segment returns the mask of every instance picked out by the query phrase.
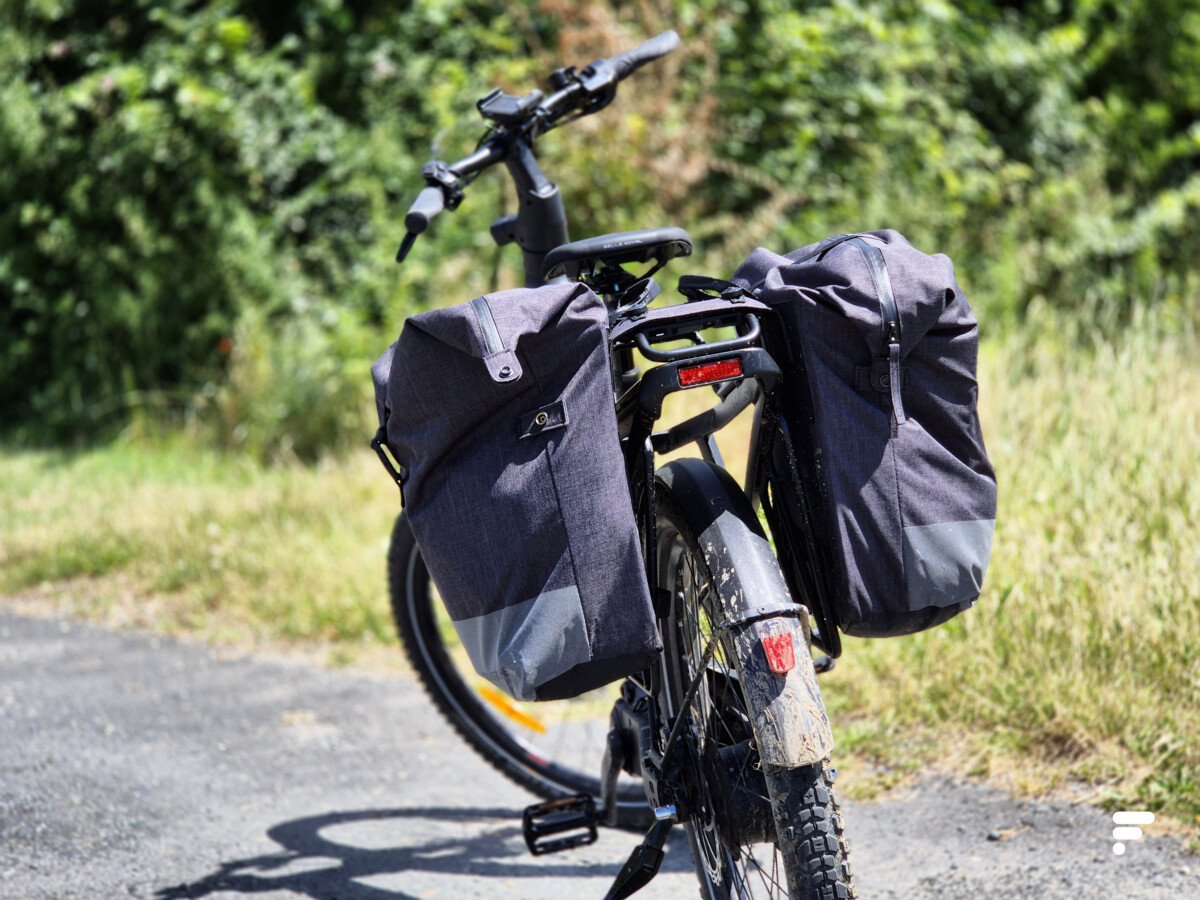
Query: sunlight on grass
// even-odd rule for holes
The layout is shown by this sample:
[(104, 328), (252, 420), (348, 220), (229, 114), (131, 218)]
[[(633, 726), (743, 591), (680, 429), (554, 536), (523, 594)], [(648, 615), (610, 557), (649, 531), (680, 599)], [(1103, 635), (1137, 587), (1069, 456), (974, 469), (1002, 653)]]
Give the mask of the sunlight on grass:
[(1122, 349), (1104, 349), (1091, 359), (1066, 359), (1049, 345), (1040, 348), (990, 347), (980, 367), (985, 435), (1001, 486), (997, 530), (985, 591), (977, 607), (930, 633), (888, 641), (846, 640), (843, 661), (823, 685), (833, 719), (866, 756), (894, 764), (911, 751), (932, 762), (938, 754), (905, 743), (920, 728), (971, 730), (975, 772), (1045, 768), (1043, 782), (1067, 775), (1095, 782), (1112, 801), (1193, 814), (1200, 812), (1200, 488), (1200, 368), (1191, 343), (1131, 338)]
[(6, 486), (0, 504), (0, 589), (10, 594), (69, 579), (72, 588), (62, 600), (71, 611), (86, 615), (117, 605), (129, 621), (167, 630), (184, 629), (235, 642), (277, 639), (391, 641), (392, 632), (384, 587), (385, 542), (400, 502), (370, 455), (316, 467), (268, 468), (175, 445), (155, 448), (117, 447), (81, 454), (55, 452), (7, 454), (0, 461), (0, 476)]
[[(927, 634), (883, 641), (847, 640), (840, 664), (821, 680), (852, 786), (867, 795), (938, 761), (970, 774), (1010, 777), (1022, 790), (1042, 790), (1067, 777), (1092, 783), (1102, 799), (1189, 816), (1200, 813), (1200, 399), (1200, 368), (1193, 341), (1136, 333), (1121, 346), (1079, 355), (1049, 329), (1035, 341), (1021, 335), (987, 347), (980, 367), (986, 440), (1001, 482), (997, 533), (984, 595), (976, 608)], [(345, 662), (366, 649), (395, 643), (385, 588), (385, 553), (399, 498), (369, 451), (313, 467), (269, 467), (171, 442), (120, 446), (83, 453), (5, 452), (0, 460), (0, 591), (21, 603), (232, 644), (288, 643), (333, 646), (332, 660)], [(676, 421), (712, 401), (711, 391), (697, 390), (677, 399)], [(724, 439), (721, 448), (740, 481), (745, 459)]]

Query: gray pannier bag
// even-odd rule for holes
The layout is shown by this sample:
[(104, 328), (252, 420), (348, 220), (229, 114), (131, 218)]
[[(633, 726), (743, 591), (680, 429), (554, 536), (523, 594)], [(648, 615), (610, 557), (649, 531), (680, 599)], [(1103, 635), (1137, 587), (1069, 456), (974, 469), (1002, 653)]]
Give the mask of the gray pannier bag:
[(793, 471), (776, 501), (810, 546), (795, 549), (796, 557), (816, 560), (811, 575), (832, 609), (833, 623), (850, 636), (882, 637), (912, 633), (940, 624), (973, 604), (980, 594), (992, 544), (997, 493), (994, 471), (986, 455), (977, 410), (977, 323), (945, 255), (925, 256), (893, 230), (839, 236), (781, 256), (759, 248), (746, 260), (732, 279), (777, 311), (783, 335), (777, 357), (790, 358), (781, 391), (781, 416), (796, 451), (788, 461), (776, 457), (776, 467)]
[(373, 367), (382, 438), (400, 466), (404, 507), (425, 563), (476, 671), (517, 699), (557, 699), (574, 696), (644, 668), (661, 649), (619, 443), (608, 356), (606, 307), (594, 292), (579, 283), (504, 291), (409, 317), (398, 340)]

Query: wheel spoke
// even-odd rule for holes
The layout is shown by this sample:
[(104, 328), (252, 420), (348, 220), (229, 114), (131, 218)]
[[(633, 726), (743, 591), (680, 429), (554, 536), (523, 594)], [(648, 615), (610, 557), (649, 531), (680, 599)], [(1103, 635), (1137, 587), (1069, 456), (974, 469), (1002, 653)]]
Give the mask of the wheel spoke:
[[(717, 634), (719, 624), (727, 619), (725, 603), (701, 550), (668, 496), (659, 505), (659, 585), (670, 590), (673, 602), (663, 629), (665, 689), (664, 716), (684, 744), (680, 784), (685, 799), (685, 824), (704, 898), (708, 900), (749, 900), (806, 896), (807, 873), (850, 889), (842, 874), (817, 870), (828, 854), (815, 861), (798, 857), (799, 836), (789, 829), (782, 843), (763, 839), (776, 837), (776, 808), (769, 798), (774, 791), (780, 803), (793, 794), (778, 822), (796, 821), (812, 796), (812, 777), (823, 777), (821, 767), (799, 767), (783, 774), (759, 772), (758, 755), (731, 638)], [(743, 828), (755, 833), (737, 834)]]
[[(715, 754), (720, 747), (736, 746), (749, 738), (748, 720), (737, 685), (739, 681), (728, 649), (720, 639), (712, 646), (716, 623), (723, 619), (718, 597), (705, 566), (676, 533), (677, 544), (663, 558), (671, 560), (674, 605), (672, 621), (676, 666), (671, 683), (681, 701), (703, 667), (703, 673), (686, 707), (676, 713), (689, 719), (686, 731), (692, 741), (693, 764), (702, 770), (705, 754)], [(703, 811), (695, 811), (688, 825), (695, 851), (716, 890), (711, 896), (722, 898), (786, 897), (786, 886), (781, 882), (779, 854), (773, 844), (739, 847), (740, 859), (735, 860), (719, 834), (714, 811), (724, 807), (729, 800), (708, 796), (713, 787), (700, 778)], [(731, 773), (731, 783), (738, 781), (752, 763), (752, 754), (745, 755), (739, 772)], [(761, 862), (754, 851), (765, 854)], [(737, 722), (742, 735), (732, 725)]]
[[(515, 701), (499, 693), (490, 683), (475, 674), (425, 566), (404, 515), (397, 519), (388, 556), (390, 594), (393, 612), (406, 653), (428, 694), (456, 731), (488, 762), (514, 781), (544, 798), (584, 792), (597, 795), (610, 712), (620, 685), (609, 686), (571, 700), (534, 704)], [(618, 782), (618, 822), (624, 826), (645, 829), (652, 820), (640, 779), (622, 773)]]

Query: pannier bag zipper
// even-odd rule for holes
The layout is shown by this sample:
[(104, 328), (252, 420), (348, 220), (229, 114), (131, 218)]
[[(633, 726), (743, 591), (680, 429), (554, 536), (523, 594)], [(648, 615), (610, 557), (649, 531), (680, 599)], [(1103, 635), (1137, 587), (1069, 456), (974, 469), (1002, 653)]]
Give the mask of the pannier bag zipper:
[(488, 356), (503, 352), (505, 349), (494, 318), (485, 297), (478, 297), (469, 302), (475, 313), (483, 334)]
[(888, 360), (888, 384), (896, 424), (903, 424), (906, 418), (901, 399), (900, 347), (900, 319), (897, 305), (884, 258), (880, 250), (858, 237), (852, 237), (848, 242), (857, 246), (863, 255), (880, 301), (882, 327), (884, 343), (884, 354)]

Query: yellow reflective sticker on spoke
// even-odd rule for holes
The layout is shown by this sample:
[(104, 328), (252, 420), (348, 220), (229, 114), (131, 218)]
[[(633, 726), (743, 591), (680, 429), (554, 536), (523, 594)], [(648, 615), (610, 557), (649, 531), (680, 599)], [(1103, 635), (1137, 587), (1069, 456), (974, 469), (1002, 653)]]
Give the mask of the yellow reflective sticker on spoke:
[(497, 689), (488, 685), (479, 685), (476, 690), (484, 699), (506, 717), (531, 730), (541, 734), (546, 733), (546, 727), (540, 720), (518, 708), (501, 692)]

